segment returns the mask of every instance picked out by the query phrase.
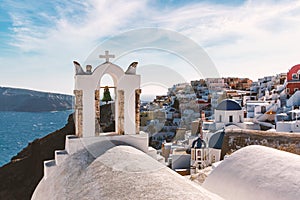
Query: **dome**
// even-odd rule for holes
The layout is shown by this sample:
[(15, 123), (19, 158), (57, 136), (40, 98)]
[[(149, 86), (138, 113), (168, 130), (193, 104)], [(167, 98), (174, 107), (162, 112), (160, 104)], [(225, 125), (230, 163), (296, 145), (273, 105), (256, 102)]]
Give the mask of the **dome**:
[(296, 64), (298, 65), (294, 65), (289, 71), (294, 72), (292, 73), (297, 73), (298, 72), (300, 68), (300, 64)]
[(299, 80), (298, 74), (299, 76), (300, 72), (300, 64), (298, 64), (294, 66), (288, 71), (287, 76), (287, 80), (289, 81), (294, 80), (296, 80), (294, 79)]
[(281, 200), (283, 199), (288, 200), (299, 199), (300, 193), (299, 187), (300, 171), (300, 156), (298, 155), (282, 151), (267, 147), (255, 145), (250, 145), (236, 151), (227, 158), (222, 161), (208, 176), (202, 186), (210, 191), (213, 191), (224, 199), (237, 200), (244, 199), (242, 200), (264, 199)]
[(109, 199), (116, 200), (125, 197), (125, 199), (155, 199), (159, 200), (172, 199), (178, 199), (178, 197), (185, 199), (216, 199), (221, 200), (221, 198), (205, 189), (200, 186), (196, 186), (191, 182), (182, 178), (179, 174), (175, 173), (169, 168), (155, 160), (143, 152), (133, 147), (125, 145), (119, 145), (115, 147), (113, 143), (104, 140), (103, 142), (91, 144), (73, 154), (69, 155), (59, 166), (55, 166), (46, 178), (43, 178), (35, 190), (32, 199), (55, 199)]
[(237, 101), (230, 99), (226, 99), (224, 100), (220, 103), (218, 105), (216, 109), (217, 110), (223, 110), (227, 111), (232, 110), (242, 110), (242, 108)]
[(209, 144), (209, 148), (222, 149), (223, 140), (225, 133), (225, 131), (224, 130), (220, 130), (218, 131), (211, 136), (208, 143), (209, 143), (208, 146)]

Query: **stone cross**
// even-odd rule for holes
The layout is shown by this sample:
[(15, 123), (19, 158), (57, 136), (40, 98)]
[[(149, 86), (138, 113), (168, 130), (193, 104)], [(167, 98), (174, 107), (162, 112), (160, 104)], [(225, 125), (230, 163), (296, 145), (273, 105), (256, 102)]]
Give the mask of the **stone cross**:
[(101, 55), (98, 57), (103, 58), (105, 58), (107, 63), (108, 61), (109, 63), (109, 58), (115, 58), (115, 55), (109, 55), (109, 51), (105, 51), (105, 55)]

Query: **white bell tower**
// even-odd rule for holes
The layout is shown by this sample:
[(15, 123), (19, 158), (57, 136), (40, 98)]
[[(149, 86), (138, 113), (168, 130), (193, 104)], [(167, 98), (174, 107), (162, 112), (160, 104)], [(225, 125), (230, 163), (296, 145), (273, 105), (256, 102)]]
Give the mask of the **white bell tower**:
[(110, 62), (109, 59), (115, 57), (114, 55), (110, 55), (109, 51), (105, 51), (105, 55), (99, 55), (100, 59), (105, 57), (106, 61), (98, 66), (97, 66), (93, 72), (91, 65), (87, 65), (86, 71), (83, 70), (79, 63), (73, 61), (76, 69), (75, 78), (75, 86), (74, 90), (75, 98), (75, 119), (76, 135), (79, 137), (91, 137), (99, 135), (99, 124), (96, 122), (100, 121), (100, 99), (99, 94), (101, 86), (99, 84), (102, 77), (106, 74), (110, 75), (112, 77), (114, 84), (116, 98), (115, 103), (115, 130), (116, 134), (125, 134), (127, 135), (139, 133), (139, 116), (140, 94), (141, 93), (140, 86), (140, 76), (132, 73), (128, 74), (124, 72), (122, 68)]

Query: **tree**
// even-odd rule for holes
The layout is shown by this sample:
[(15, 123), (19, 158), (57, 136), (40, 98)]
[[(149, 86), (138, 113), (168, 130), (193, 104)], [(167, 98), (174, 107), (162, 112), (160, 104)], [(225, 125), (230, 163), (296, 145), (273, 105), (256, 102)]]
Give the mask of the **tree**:
[(112, 99), (110, 95), (109, 87), (107, 86), (105, 86), (103, 94), (103, 97), (101, 101), (105, 101), (107, 105), (108, 101), (112, 101)]

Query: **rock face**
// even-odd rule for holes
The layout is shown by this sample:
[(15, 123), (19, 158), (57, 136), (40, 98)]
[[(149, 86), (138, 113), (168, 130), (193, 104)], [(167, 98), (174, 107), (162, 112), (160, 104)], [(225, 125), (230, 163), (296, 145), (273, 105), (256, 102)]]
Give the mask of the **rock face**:
[(32, 142), (17, 155), (11, 159), (11, 162), (7, 164), (0, 168), (0, 178), (1, 182), (0, 187), (0, 199), (5, 199), (9, 200), (18, 199), (30, 199), (36, 187), (43, 176), (43, 161), (53, 159), (55, 150), (65, 149), (65, 139), (66, 135), (70, 135), (75, 134), (75, 131), (73, 117), (71, 114), (65, 127), (46, 136), (40, 139), (38, 139)]
[(59, 111), (72, 109), (73, 96), (69, 95), (41, 92), (31, 90), (11, 88), (4, 87), (0, 87), (0, 111), (6, 111), (29, 112), (38, 112), (55, 111)]

